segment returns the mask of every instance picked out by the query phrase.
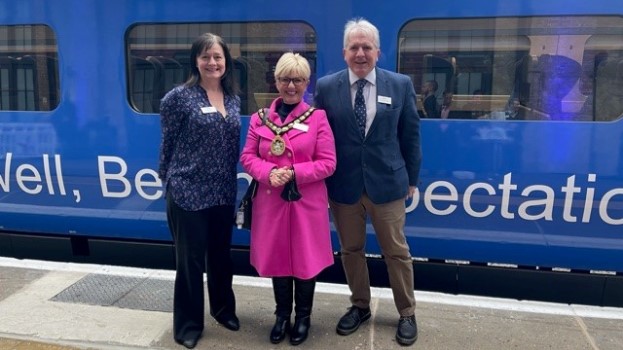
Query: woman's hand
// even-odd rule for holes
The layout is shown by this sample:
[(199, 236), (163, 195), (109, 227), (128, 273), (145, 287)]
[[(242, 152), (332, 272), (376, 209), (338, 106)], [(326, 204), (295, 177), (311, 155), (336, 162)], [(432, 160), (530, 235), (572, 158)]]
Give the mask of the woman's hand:
[(284, 185), (290, 181), (291, 181), (294, 176), (293, 168), (287, 167), (283, 167), (281, 168), (274, 168), (271, 172), (269, 178), (271, 186), (275, 187), (279, 187)]

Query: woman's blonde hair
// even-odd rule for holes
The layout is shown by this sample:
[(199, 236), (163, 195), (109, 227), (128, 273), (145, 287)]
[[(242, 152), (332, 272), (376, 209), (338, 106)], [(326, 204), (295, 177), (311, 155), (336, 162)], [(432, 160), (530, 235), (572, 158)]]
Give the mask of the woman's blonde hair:
[(295, 75), (304, 79), (309, 80), (311, 74), (311, 70), (308, 61), (304, 57), (297, 53), (287, 52), (282, 55), (278, 61), (275, 68), (274, 74), (275, 80), (280, 77), (285, 77), (289, 75)]

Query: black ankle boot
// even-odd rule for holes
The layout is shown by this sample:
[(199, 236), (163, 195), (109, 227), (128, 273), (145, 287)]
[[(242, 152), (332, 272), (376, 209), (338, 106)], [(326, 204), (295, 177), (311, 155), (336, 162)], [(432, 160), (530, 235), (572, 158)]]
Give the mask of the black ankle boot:
[(310, 326), (310, 317), (309, 316), (302, 318), (296, 318), (293, 326), (290, 332), (290, 343), (293, 345), (298, 345), (302, 343), (307, 339), (308, 333)]
[(285, 317), (281, 316), (276, 316), (276, 321), (273, 327), (270, 335), (270, 339), (271, 343), (275, 344), (279, 343), (284, 340), (287, 333), (290, 333), (290, 316)]
[(285, 339), (286, 334), (290, 332), (290, 316), (292, 311), (293, 295), (293, 287), (294, 281), (292, 277), (272, 277), (273, 288), (276, 304), (276, 321), (271, 331), (270, 338), (271, 343), (275, 344), (279, 343)]
[(315, 285), (315, 279), (302, 280), (295, 277), (294, 281), (295, 289), (294, 287), (295, 310), (296, 314), (295, 318), (295, 322), (290, 332), (290, 343), (293, 345), (299, 345), (307, 339), (310, 326), (310, 317), (312, 310)]

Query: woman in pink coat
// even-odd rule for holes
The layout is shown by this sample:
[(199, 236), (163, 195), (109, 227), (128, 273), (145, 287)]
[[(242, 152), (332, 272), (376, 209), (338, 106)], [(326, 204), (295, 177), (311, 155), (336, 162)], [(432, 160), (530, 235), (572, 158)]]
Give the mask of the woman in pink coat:
[[(272, 277), (273, 287), (276, 303), (276, 322), (270, 334), (271, 343), (280, 343), (290, 332), (290, 344), (297, 345), (306, 340), (309, 330), (316, 276), (325, 268), (333, 263), (333, 252), (331, 246), (327, 191), (324, 180), (335, 171), (336, 163), (334, 139), (324, 111), (312, 108), (302, 100), (309, 83), (310, 67), (306, 59), (298, 54), (286, 53), (279, 60), (275, 69), (275, 80), (280, 96), (272, 102), (270, 107), (252, 115), (245, 145), (241, 157), (241, 162), (246, 171), (260, 183), (253, 204), (251, 238), (251, 263), (261, 276)], [(290, 330), (290, 318), (294, 298), (295, 322)], [(301, 197), (294, 196), (296, 187)]]

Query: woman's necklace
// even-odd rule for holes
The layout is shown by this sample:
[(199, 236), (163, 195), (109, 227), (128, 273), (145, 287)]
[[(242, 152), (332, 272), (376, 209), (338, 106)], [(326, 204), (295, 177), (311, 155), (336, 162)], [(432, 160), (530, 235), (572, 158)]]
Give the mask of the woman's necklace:
[(279, 126), (275, 124), (265, 116), (264, 109), (259, 109), (258, 114), (264, 123), (275, 135), (271, 143), (271, 153), (277, 156), (282, 155), (285, 151), (285, 142), (281, 136), (293, 128), (296, 123), (301, 123), (305, 120), (312, 114), (316, 107), (310, 107), (309, 109), (289, 123), (285, 125)]

